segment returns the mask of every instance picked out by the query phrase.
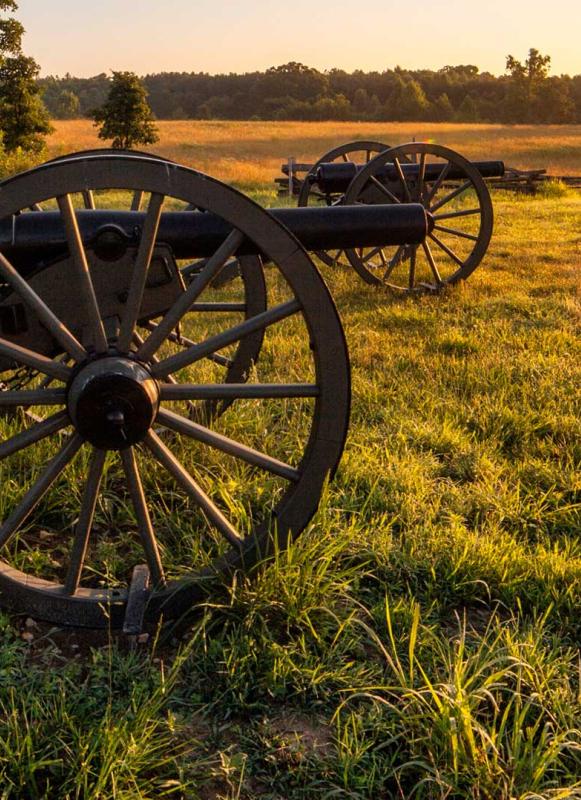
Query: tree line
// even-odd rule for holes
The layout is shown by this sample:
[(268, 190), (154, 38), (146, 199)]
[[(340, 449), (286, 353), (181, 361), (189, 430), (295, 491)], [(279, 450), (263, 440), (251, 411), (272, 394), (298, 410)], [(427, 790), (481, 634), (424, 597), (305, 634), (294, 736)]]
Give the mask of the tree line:
[[(240, 74), (175, 73), (169, 72), (147, 75), (142, 78), (153, 114), (160, 119), (196, 119), (438, 121), (513, 123), (581, 123), (581, 76), (549, 76), (550, 58), (532, 48), (523, 62), (508, 55), (505, 75), (496, 76), (473, 65), (446, 66), (438, 70), (408, 70), (397, 67), (381, 72), (347, 71), (336, 69), (322, 72), (297, 62), (291, 62), (259, 72)], [(89, 78), (77, 78), (71, 75), (38, 79), (37, 83), (49, 112), (55, 118), (90, 117), (106, 100), (112, 80), (106, 73)]]

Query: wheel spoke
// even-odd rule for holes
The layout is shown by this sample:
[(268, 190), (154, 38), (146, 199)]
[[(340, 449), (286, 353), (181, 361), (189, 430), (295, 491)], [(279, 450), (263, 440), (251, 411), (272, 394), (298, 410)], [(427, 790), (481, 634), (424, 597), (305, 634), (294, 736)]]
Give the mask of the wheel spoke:
[(96, 206), (95, 205), (94, 196), (92, 190), (89, 189), (82, 192), (84, 207), (88, 210), (95, 210)]
[(430, 203), (441, 186), (445, 180), (452, 166), (452, 162), (448, 161), (440, 173), (440, 174), (432, 186), (432, 187), (426, 196), (424, 200), (424, 204), (426, 208), (429, 208)]
[(130, 210), (133, 211), (138, 211), (140, 210), (144, 194), (144, 192), (136, 189), (133, 193)]
[(70, 595), (74, 595), (78, 588), (85, 559), (92, 527), (106, 459), (106, 451), (95, 449), (92, 458), (81, 504), (80, 512), (72, 548), (69, 566), (64, 584), (65, 592)]
[(42, 474), (25, 495), (18, 506), (0, 528), (0, 547), (4, 546), (12, 536), (25, 521), (76, 454), (82, 445), (83, 441), (79, 435), (74, 433), (59, 452), (50, 462)]
[(61, 411), (38, 423), (5, 441), (0, 444), (0, 459), (3, 459), (32, 445), (40, 441), (48, 436), (58, 432), (71, 424), (68, 415), (66, 411)]
[(402, 201), (382, 184), (374, 175), (370, 176), (370, 181), (382, 192), (393, 202), (401, 204)]
[(155, 245), (162, 208), (165, 198), (162, 194), (152, 193), (143, 227), (128, 294), (118, 337), (118, 347), (123, 352), (128, 350), (132, 340), (132, 336), (142, 303), (143, 295)]
[[(183, 347), (190, 347), (197, 346), (197, 343), (190, 339), (181, 335), (179, 335), (172, 331), (166, 339)], [(224, 356), (217, 354), (212, 354), (207, 356), (208, 360), (226, 368), (231, 368), (234, 362), (230, 359)], [(153, 331), (158, 326), (154, 323), (148, 322), (143, 326), (148, 330)]]
[(162, 565), (157, 542), (151, 521), (133, 447), (121, 451), (121, 456), (130, 495), (137, 519), (139, 533), (145, 553), (152, 580), (155, 585), (163, 585), (165, 582)]
[(66, 389), (39, 389), (37, 390), (0, 391), (0, 407), (16, 407), (21, 406), (25, 407), (41, 405), (64, 405), (66, 402)]
[(442, 285), (443, 283), (438, 269), (436, 264), (430, 247), (428, 243), (424, 241), (422, 244), (422, 246), (432, 272), (438, 285)]
[(406, 200), (409, 204), (411, 201), (411, 196), (409, 188), (407, 183), (400, 163), (398, 159), (394, 158), (393, 162), (395, 166), (398, 176), (403, 188)]
[(318, 397), (320, 388), (315, 384), (265, 384), (231, 383), (215, 384), (168, 384), (160, 386), (160, 400), (165, 401), (194, 400), (228, 399), (253, 399), (300, 398)]
[(63, 221), (71, 254), (75, 267), (79, 284), (79, 313), (83, 315), (88, 323), (93, 339), (92, 343), (98, 352), (107, 352), (107, 341), (103, 325), (84, 247), (70, 195), (57, 196), (57, 200)]
[(410, 255), (409, 278), (408, 285), (409, 290), (413, 290), (415, 283), (416, 258), (417, 252), (417, 247), (413, 247)]
[(242, 540), (238, 533), (228, 520), (190, 475), (156, 434), (150, 430), (144, 442), (155, 457), (166, 469), (187, 494), (194, 500), (201, 509), (208, 520), (228, 542), (238, 548), (242, 545)]
[(382, 248), (383, 247), (379, 246), (371, 250), (371, 252), (361, 259), (362, 263), (366, 263), (374, 257), (379, 254), (382, 253)]
[(468, 180), (460, 186), (455, 189), (440, 200), (432, 207), (430, 209), (431, 213), (433, 213), (457, 197), (468, 189), (472, 186), (472, 182)]
[(384, 282), (387, 281), (393, 271), (400, 261), (401, 255), (404, 250), (404, 245), (399, 245), (394, 255), (387, 265), (387, 267), (385, 271), (382, 279)]
[(464, 262), (446, 245), (437, 237), (432, 232), (429, 236), (447, 255), (461, 267), (464, 267)]
[[(426, 153), (423, 151), (420, 157), (419, 170), (417, 181), (417, 202), (422, 203), (422, 199), (424, 186), (425, 173), (426, 161)], [(417, 159), (417, 154), (414, 154), (416, 157)]]
[(441, 214), (432, 215), (435, 220), (443, 220), (476, 215), (480, 215), (482, 213), (480, 208), (475, 208), (471, 209), (463, 210)]
[(191, 364), (221, 349), (258, 330), (262, 329), (297, 313), (302, 308), (298, 300), (291, 300), (252, 317), (224, 332), (211, 337), (204, 342), (193, 346), (187, 350), (170, 357), (153, 366), (152, 372), (155, 377), (163, 377)]
[(22, 276), (17, 271), (4, 255), (0, 253), (0, 275), (6, 279), (22, 299), (37, 316), (42, 323), (73, 359), (80, 360), (86, 359), (87, 353), (85, 349), (67, 327), (62, 323)]
[(157, 420), (160, 424), (177, 432), (183, 434), (257, 467), (261, 468), (290, 481), (297, 482), (300, 477), (300, 472), (296, 469), (287, 464), (206, 428), (170, 411), (161, 409), (158, 414)]
[(452, 235), (470, 240), (476, 242), (478, 241), (478, 236), (464, 232), (459, 230), (436, 224), (433, 229)]
[(174, 304), (159, 323), (155, 331), (151, 334), (137, 353), (137, 357), (142, 360), (149, 360), (180, 321), (201, 293), (219, 272), (227, 261), (237, 251), (244, 239), (244, 235), (239, 231), (235, 229), (228, 236), (208, 261), (202, 272), (194, 279), (187, 289)]
[(70, 377), (71, 369), (60, 362), (47, 358), (47, 357), (10, 342), (4, 339), (0, 338), (0, 355), (12, 360), (19, 364), (31, 367), (41, 373), (55, 378), (62, 381), (66, 381)]

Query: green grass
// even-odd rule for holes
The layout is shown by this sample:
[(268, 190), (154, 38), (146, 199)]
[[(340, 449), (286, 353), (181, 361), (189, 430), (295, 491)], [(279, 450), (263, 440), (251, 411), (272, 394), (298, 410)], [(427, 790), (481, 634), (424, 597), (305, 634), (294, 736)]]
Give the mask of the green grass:
[[(242, 577), (208, 602), (188, 627), (133, 654), (113, 640), (89, 639), (93, 646), (71, 646), (83, 637), (31, 626), (22, 640), (19, 621), (3, 618), (0, 651), (0, 798), (15, 798), (255, 798), (388, 798), (520, 800), (581, 797), (581, 719), (579, 662), (581, 582), (579, 269), (581, 265), (580, 195), (555, 189), (536, 200), (495, 195), (496, 229), (489, 255), (468, 282), (439, 297), (402, 298), (364, 286), (353, 272), (322, 268), (345, 323), (353, 367), (353, 415), (347, 446), (336, 480), (325, 492), (317, 516), (300, 539), (251, 580)], [(226, 493), (240, 493), (245, 475), (224, 475)], [(240, 420), (259, 436), (262, 421), (243, 411)], [(169, 497), (168, 526), (179, 528), (179, 509)]]

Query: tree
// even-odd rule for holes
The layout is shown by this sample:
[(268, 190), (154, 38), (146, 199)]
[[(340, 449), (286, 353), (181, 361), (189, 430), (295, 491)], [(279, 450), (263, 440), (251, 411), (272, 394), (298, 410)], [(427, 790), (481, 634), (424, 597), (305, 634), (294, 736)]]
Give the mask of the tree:
[(80, 116), (80, 102), (78, 97), (73, 91), (65, 89), (60, 92), (55, 101), (55, 116), (61, 119), (73, 119)]
[[(38, 152), (44, 147), (44, 136), (52, 130), (46, 110), (42, 102), (39, 88), (36, 82), (40, 66), (32, 59), (22, 54), (21, 43), (24, 27), (12, 17), (0, 19), (0, 128), (4, 149), (10, 152), (20, 148), (26, 151)], [(17, 10), (17, 4), (12, 0), (0, 0), (0, 12), (13, 11)]]
[(544, 81), (540, 87), (536, 98), (535, 121), (547, 123), (555, 123), (562, 124), (574, 121), (575, 115), (575, 104), (571, 95), (571, 82), (569, 77), (551, 77)]
[(549, 73), (551, 57), (542, 55), (536, 48), (531, 48), (527, 58), (523, 64), (511, 55), (506, 56), (506, 69), (511, 78), (509, 90), (507, 97), (507, 111), (510, 121), (520, 122), (525, 121), (535, 122), (534, 108), (539, 90)]
[(430, 118), (434, 121), (449, 121), (453, 119), (454, 115), (454, 110), (448, 95), (447, 93), (442, 93), (435, 101), (432, 105), (430, 111)]
[(112, 139), (112, 147), (116, 149), (130, 149), (138, 144), (151, 144), (159, 140), (157, 132), (152, 120), (152, 113), (147, 100), (147, 91), (138, 77), (132, 72), (117, 72), (113, 71), (108, 97), (104, 104), (93, 112), (94, 124), (100, 127), (98, 137), (105, 140)]
[(430, 105), (425, 93), (418, 81), (414, 80), (404, 81), (400, 76), (397, 85), (389, 100), (388, 106), (391, 119), (402, 121), (406, 120), (417, 121), (424, 119), (429, 109)]
[[(10, 55), (17, 55), (21, 53), (21, 42), (24, 31), (22, 24), (12, 17), (5, 19), (0, 19), (0, 57), (7, 53)], [(0, 12), (13, 11), (17, 11), (17, 4), (12, 0), (0, 0)]]
[(478, 106), (474, 99), (468, 94), (466, 94), (460, 105), (456, 114), (456, 121), (461, 122), (477, 122), (479, 119)]

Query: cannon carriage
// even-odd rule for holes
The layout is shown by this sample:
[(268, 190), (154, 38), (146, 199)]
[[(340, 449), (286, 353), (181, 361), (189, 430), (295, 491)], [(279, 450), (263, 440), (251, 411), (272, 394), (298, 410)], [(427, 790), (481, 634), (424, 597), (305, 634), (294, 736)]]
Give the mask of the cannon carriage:
[[(421, 203), (264, 210), (237, 191), (208, 177), (159, 158), (87, 154), (60, 159), (6, 181), (0, 187), (0, 376), (0, 407), (11, 412), (1, 420), (2, 520), (0, 527), (0, 604), (55, 623), (96, 627), (122, 625), (129, 610), (133, 570), (144, 563), (151, 582), (144, 613), (148, 619), (177, 617), (211, 592), (216, 580), (238, 568), (250, 568), (304, 529), (316, 510), (325, 482), (337, 468), (347, 433), (350, 399), (349, 361), (342, 327), (330, 293), (305, 249), (324, 250), (420, 244), (433, 227)], [(235, 280), (219, 280), (229, 269)]]

